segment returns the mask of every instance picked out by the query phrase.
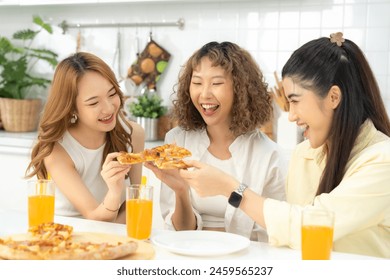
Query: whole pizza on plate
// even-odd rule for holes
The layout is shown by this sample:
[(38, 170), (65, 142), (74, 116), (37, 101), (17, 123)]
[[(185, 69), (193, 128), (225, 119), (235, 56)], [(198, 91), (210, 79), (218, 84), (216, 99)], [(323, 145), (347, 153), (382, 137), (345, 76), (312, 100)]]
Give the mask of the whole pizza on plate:
[(99, 243), (95, 242), (77, 242), (72, 239), (73, 227), (67, 225), (63, 225), (55, 223), (48, 223), (30, 228), (28, 238), (16, 240), (12, 238), (0, 239), (0, 258), (14, 260), (109, 260), (121, 258), (133, 253), (137, 250), (138, 246), (137, 242), (130, 240), (126, 242), (118, 242), (114, 243), (104, 242)]

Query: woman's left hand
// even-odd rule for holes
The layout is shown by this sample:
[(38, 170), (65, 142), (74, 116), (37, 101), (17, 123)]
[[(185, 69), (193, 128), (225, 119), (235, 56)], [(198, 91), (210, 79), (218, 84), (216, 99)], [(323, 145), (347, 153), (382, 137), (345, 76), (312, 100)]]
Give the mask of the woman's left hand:
[(168, 170), (163, 170), (156, 167), (153, 163), (147, 162), (143, 164), (145, 165), (144, 166), (152, 171), (158, 179), (164, 183), (168, 186), (174, 191), (176, 192), (180, 192), (187, 191), (189, 187), (186, 181), (180, 176), (178, 170), (176, 169)]
[(189, 165), (195, 169), (189, 170), (182, 169), (179, 173), (182, 178), (197, 192), (199, 196), (204, 197), (208, 196), (223, 195), (229, 197), (231, 193), (239, 184), (239, 182), (228, 174), (217, 168), (207, 164), (198, 161), (192, 160), (190, 161), (184, 161)]

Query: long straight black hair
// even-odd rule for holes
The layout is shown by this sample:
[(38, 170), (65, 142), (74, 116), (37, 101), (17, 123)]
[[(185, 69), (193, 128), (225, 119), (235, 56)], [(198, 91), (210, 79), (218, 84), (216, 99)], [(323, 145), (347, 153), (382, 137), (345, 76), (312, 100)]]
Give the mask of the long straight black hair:
[(309, 42), (295, 51), (284, 66), (282, 72), (282, 78), (289, 77), (297, 84), (304, 88), (312, 91), (321, 98), (325, 98), (333, 85), (338, 86), (342, 93), (341, 102), (335, 110), (328, 139), (327, 156), (327, 162), (316, 194), (328, 193), (338, 186), (344, 176), (346, 165), (362, 124), (365, 120), (370, 119), (378, 130), (390, 137), (390, 121), (383, 102), (377, 82), (367, 60), (359, 47), (351, 41), (346, 39), (341, 46), (331, 42), (329, 38), (324, 37)]

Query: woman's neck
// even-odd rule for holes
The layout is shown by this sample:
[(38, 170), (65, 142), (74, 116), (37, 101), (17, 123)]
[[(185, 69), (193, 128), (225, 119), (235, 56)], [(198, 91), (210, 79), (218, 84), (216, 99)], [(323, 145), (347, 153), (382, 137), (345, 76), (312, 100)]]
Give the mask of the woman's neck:
[(207, 127), (207, 133), (210, 140), (210, 144), (208, 148), (208, 151), (216, 157), (223, 160), (228, 159), (232, 156), (231, 155), (229, 148), (236, 138), (233, 134), (228, 127)]
[(75, 127), (73, 127), (68, 129), (69, 132), (72, 136), (74, 138), (84, 147), (88, 149), (97, 149), (103, 145), (106, 141), (106, 132), (94, 131), (89, 131), (86, 129), (82, 129)]

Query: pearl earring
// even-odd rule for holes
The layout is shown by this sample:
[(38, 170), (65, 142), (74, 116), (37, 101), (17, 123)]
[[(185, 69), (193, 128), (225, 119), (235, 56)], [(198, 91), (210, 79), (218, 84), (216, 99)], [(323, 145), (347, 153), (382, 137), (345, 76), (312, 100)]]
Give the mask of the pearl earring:
[(74, 112), (70, 120), (71, 123), (74, 124), (76, 123), (78, 118), (76, 114)]

